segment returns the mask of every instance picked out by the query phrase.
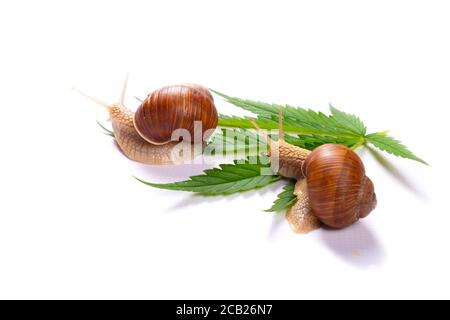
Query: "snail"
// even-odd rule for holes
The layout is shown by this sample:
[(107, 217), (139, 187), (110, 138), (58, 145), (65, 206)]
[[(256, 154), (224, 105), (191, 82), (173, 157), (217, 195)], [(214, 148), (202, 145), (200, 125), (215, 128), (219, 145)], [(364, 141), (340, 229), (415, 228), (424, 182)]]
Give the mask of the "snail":
[[(297, 179), (294, 192), (297, 198), (296, 203), (287, 211), (287, 218), (293, 229), (298, 232), (309, 232), (322, 224), (334, 228), (344, 228), (367, 216), (376, 207), (376, 197), (372, 181), (365, 174), (364, 164), (356, 153), (346, 146), (335, 144), (325, 144), (311, 151), (290, 144), (285, 141), (282, 123), (282, 112), (280, 109), (279, 120), (279, 134), (278, 141), (274, 141), (250, 118), (251, 122), (270, 145), (269, 155), (271, 160), (271, 166), (280, 176)], [(179, 85), (163, 87), (149, 94), (134, 113), (127, 109), (123, 104), (127, 83), (126, 79), (118, 104), (109, 105), (92, 97), (80, 92), (97, 103), (105, 107), (109, 112), (116, 141), (123, 153), (130, 159), (147, 164), (171, 164), (189, 159), (198, 154), (198, 144), (200, 144), (200, 153), (204, 141), (217, 125), (218, 117), (213, 98), (208, 89), (198, 85)], [(183, 136), (182, 144), (188, 144), (195, 152), (185, 152), (185, 148), (178, 150), (180, 142), (173, 139), (173, 134), (176, 129), (184, 129), (188, 134)], [(195, 120), (201, 123), (201, 142), (196, 141)]]
[[(127, 83), (126, 78), (118, 104), (108, 104), (77, 90), (81, 94), (106, 108), (109, 113), (116, 142), (123, 153), (130, 159), (141, 163), (155, 165), (179, 163), (191, 159), (202, 152), (203, 141), (208, 137), (217, 126), (218, 116), (212, 95), (207, 89), (199, 85), (192, 84), (182, 85), (174, 85), (163, 87), (148, 95), (134, 113), (124, 106), (124, 100)], [(183, 129), (182, 142), (173, 140), (172, 136), (176, 129)], [(201, 137), (197, 141), (195, 122), (201, 122)]]
[[(348, 147), (338, 144), (324, 144), (311, 151), (287, 143), (284, 139), (284, 134), (282, 126), (282, 113), (280, 109), (279, 122), (279, 141), (272, 141), (258, 126), (254, 121), (250, 120), (270, 145), (269, 155), (271, 159), (271, 165), (280, 176), (297, 179), (294, 192), (297, 197), (297, 202), (287, 211), (287, 218), (294, 230), (303, 233), (319, 227), (320, 223), (332, 228), (344, 228), (367, 216), (376, 207), (376, 197), (373, 183), (365, 174), (365, 167), (359, 156)], [(277, 168), (273, 167), (278, 164)]]

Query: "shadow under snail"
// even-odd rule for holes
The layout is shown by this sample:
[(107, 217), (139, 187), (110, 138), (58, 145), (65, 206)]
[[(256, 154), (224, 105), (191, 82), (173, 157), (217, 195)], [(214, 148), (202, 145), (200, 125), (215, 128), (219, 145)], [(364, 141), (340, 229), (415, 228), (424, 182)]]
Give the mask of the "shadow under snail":
[[(78, 92), (104, 107), (109, 113), (116, 142), (124, 154), (130, 159), (145, 164), (158, 165), (179, 163), (187, 161), (202, 153), (203, 143), (217, 126), (218, 116), (212, 95), (209, 90), (199, 85), (192, 84), (167, 86), (159, 89), (148, 95), (134, 113), (124, 106), (124, 101), (127, 84), (126, 78), (118, 104), (107, 104), (78, 90)], [(180, 129), (184, 130), (183, 142), (172, 138), (173, 132)], [(200, 141), (196, 141), (196, 120), (201, 124), (201, 134)]]

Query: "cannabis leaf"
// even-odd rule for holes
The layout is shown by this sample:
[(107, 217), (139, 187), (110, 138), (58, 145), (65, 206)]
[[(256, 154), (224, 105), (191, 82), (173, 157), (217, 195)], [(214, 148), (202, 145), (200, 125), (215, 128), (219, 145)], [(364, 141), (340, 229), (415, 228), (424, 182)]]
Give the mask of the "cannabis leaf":
[[(354, 135), (349, 131), (349, 136), (337, 136), (334, 132), (328, 133), (331, 135), (321, 132), (323, 134), (311, 134), (311, 132), (318, 132), (313, 130), (296, 126), (286, 125), (286, 121), (290, 122), (286, 119), (283, 126), (286, 133), (287, 133), (285, 138), (287, 142), (300, 147), (311, 150), (318, 146), (327, 143), (337, 143), (352, 147), (361, 139), (360, 135)], [(232, 116), (220, 115), (219, 118), (218, 125), (222, 127), (230, 128), (253, 129), (253, 126), (248, 119)], [(278, 112), (270, 119), (264, 118), (260, 116), (256, 119), (254, 119), (258, 126), (264, 129), (275, 130), (279, 128), (278, 119)], [(300, 134), (293, 134), (295, 133), (302, 133)]]
[[(234, 116), (219, 115), (218, 126), (223, 127), (229, 127), (249, 129), (254, 129), (253, 125), (248, 121), (250, 120), (246, 118), (242, 118)], [(277, 130), (279, 126), (278, 121), (278, 110), (275, 117), (275, 113), (272, 118), (265, 118), (260, 116), (259, 115), (257, 119), (253, 119), (262, 129)], [(283, 127), (286, 132), (292, 132), (296, 133), (309, 134), (316, 131), (309, 129), (290, 125), (288, 120), (283, 122)]]
[[(327, 116), (321, 112), (316, 112), (312, 110), (286, 105), (271, 104), (228, 96), (222, 93), (212, 90), (215, 93), (224, 98), (229, 102), (238, 106), (257, 115), (256, 121), (261, 128), (266, 129), (274, 129), (278, 128), (278, 123), (279, 109), (283, 110), (284, 121), (283, 126), (285, 132), (299, 133), (303, 134), (320, 135), (351, 138), (360, 137), (361, 133), (355, 131), (356, 123), (355, 119), (344, 117), (349, 115), (334, 108), (336, 112), (340, 112), (338, 117)], [(241, 126), (245, 120), (237, 117), (227, 117), (219, 120), (219, 125)]]
[(285, 210), (285, 209), (289, 209), (295, 202), (297, 198), (296, 197), (293, 193), (294, 191), (295, 186), (295, 182), (291, 179), (287, 185), (283, 187), (283, 191), (278, 195), (271, 208), (264, 211), (269, 212), (275, 212)]
[(356, 134), (361, 136), (365, 136), (367, 130), (364, 124), (360, 119), (360, 118), (354, 115), (343, 112), (334, 107), (331, 104), (329, 105), (331, 113), (337, 121), (338, 122), (345, 125), (345, 127)]
[[(391, 154), (427, 164), (424, 160), (415, 155), (405, 146), (397, 140), (382, 133), (366, 134), (366, 127), (359, 117), (341, 111), (330, 105), (331, 116), (308, 109), (286, 105), (271, 104), (229, 96), (211, 89), (209, 90), (222, 97), (229, 102), (243, 109), (254, 113), (257, 117), (256, 122), (262, 129), (274, 129), (278, 128), (278, 118), (279, 110), (283, 109), (283, 127), (286, 134), (286, 140), (290, 143), (311, 150), (318, 146), (327, 143), (337, 143), (342, 144), (354, 149), (366, 143), (371, 143), (378, 148)], [(219, 125), (225, 127), (233, 127), (250, 128), (247, 119), (234, 116), (220, 116), (219, 121)]]
[(145, 184), (154, 187), (163, 189), (196, 192), (208, 195), (224, 195), (254, 189), (265, 186), (281, 179), (281, 177), (274, 175), (264, 175), (260, 172), (262, 168), (271, 168), (267, 157), (262, 156), (258, 157), (250, 157), (244, 162), (235, 160), (233, 164), (222, 164), (217, 168), (205, 170), (202, 175), (192, 176), (189, 180), (171, 183), (162, 184), (147, 182), (137, 178), (136, 179)]
[(305, 149), (312, 150), (321, 145), (329, 143), (335, 143), (344, 145), (351, 148), (357, 144), (359, 140), (357, 137), (353, 138), (347, 138), (327, 136), (313, 135), (298, 135), (296, 136), (287, 134), (284, 139), (289, 143), (300, 147)]
[[(243, 128), (252, 129), (254, 128), (252, 124), (250, 123), (248, 119), (242, 118), (235, 116), (229, 116), (220, 114), (219, 117), (218, 122), (218, 126), (225, 127)], [(270, 129), (277, 129), (278, 127), (277, 123), (272, 123), (272, 121), (265, 121), (263, 124), (261, 120), (257, 120), (258, 124), (261, 128)]]
[(366, 136), (366, 140), (371, 143), (378, 148), (391, 154), (401, 157), (414, 160), (422, 163), (428, 166), (428, 163), (422, 159), (416, 156), (405, 146), (401, 142), (394, 138), (386, 135), (385, 133), (374, 133)]

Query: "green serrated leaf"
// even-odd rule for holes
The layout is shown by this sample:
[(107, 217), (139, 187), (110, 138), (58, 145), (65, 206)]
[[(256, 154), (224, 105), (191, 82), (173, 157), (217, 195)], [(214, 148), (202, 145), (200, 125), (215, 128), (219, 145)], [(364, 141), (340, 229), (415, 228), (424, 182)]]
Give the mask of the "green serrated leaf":
[(335, 119), (351, 131), (352, 131), (357, 134), (363, 136), (365, 136), (367, 130), (364, 124), (360, 119), (360, 118), (354, 115), (343, 112), (334, 107), (330, 104), (330, 110)]
[(392, 137), (388, 136), (384, 133), (374, 133), (366, 136), (366, 140), (372, 144), (376, 147), (391, 154), (401, 157), (417, 161), (422, 163), (428, 166), (428, 163), (422, 159), (413, 154), (409, 149), (398, 140)]
[(235, 116), (229, 116), (220, 114), (219, 117), (218, 122), (218, 126), (222, 127), (241, 128), (250, 128), (250, 129), (254, 128), (253, 126), (248, 119), (243, 118)]
[(281, 106), (278, 106), (266, 103), (242, 99), (236, 97), (232, 97), (219, 92), (212, 89), (209, 90), (220, 96), (229, 102), (246, 110), (259, 115), (264, 115), (268, 116), (278, 114), (278, 111)]
[(255, 156), (268, 151), (268, 145), (255, 131), (235, 128), (221, 128), (212, 135), (204, 152), (205, 154), (219, 156), (217, 155), (228, 156), (240, 156), (240, 158), (244, 158), (248, 156)]
[(145, 184), (154, 187), (163, 189), (195, 192), (207, 195), (225, 195), (245, 191), (262, 187), (272, 183), (281, 179), (281, 177), (274, 175), (261, 175), (261, 168), (271, 168), (266, 157), (260, 157), (249, 157), (243, 164), (236, 160), (233, 164), (223, 164), (216, 168), (205, 170), (202, 175), (192, 176), (189, 180), (171, 183), (162, 184), (147, 182), (137, 178), (136, 179)]
[[(286, 134), (285, 138), (288, 143), (310, 150), (311, 150), (325, 143), (336, 143), (345, 145), (349, 147), (352, 147), (360, 141), (361, 137), (357, 136), (347, 137), (342, 137), (303, 133), (298, 135), (292, 134)], [(246, 119), (235, 116), (228, 116), (220, 115), (219, 120), (219, 126), (227, 128), (253, 129), (252, 124)], [(263, 129), (267, 129), (271, 130), (278, 129), (278, 121), (259, 118), (254, 121)], [(293, 131), (291, 127), (284, 127), (285, 132), (290, 133)], [(308, 130), (301, 130), (306, 132)]]
[(291, 144), (305, 149), (312, 150), (321, 145), (329, 143), (335, 143), (344, 145), (350, 148), (354, 146), (358, 142), (360, 138), (357, 137), (353, 138), (347, 138), (327, 136), (313, 135), (292, 135), (288, 134), (284, 136), (286, 141)]
[(297, 198), (294, 194), (295, 185), (295, 181), (291, 180), (287, 185), (283, 187), (283, 191), (279, 194), (278, 194), (277, 198), (270, 209), (264, 210), (267, 212), (276, 212), (288, 209), (294, 204)]
[[(285, 105), (272, 104), (234, 97), (229, 96), (211, 89), (211, 91), (227, 100), (229, 102), (243, 109), (251, 112), (257, 115), (257, 122), (260, 127), (264, 129), (274, 129), (278, 128), (279, 110), (283, 109), (283, 127), (285, 132), (314, 135), (319, 135), (352, 139), (363, 137), (361, 126), (365, 128), (361, 121), (355, 117), (341, 112), (338, 117), (328, 116), (322, 113), (307, 109)], [(225, 126), (240, 127), (248, 128), (249, 126), (243, 118), (222, 116), (222, 120), (219, 120), (219, 125)]]
[[(227, 100), (229, 102), (245, 110), (255, 113), (257, 117), (256, 121), (261, 128), (266, 129), (274, 129), (278, 127), (278, 118), (279, 110), (283, 109), (283, 126), (286, 133), (286, 140), (292, 144), (311, 150), (320, 145), (327, 143), (339, 143), (355, 149), (367, 142), (374, 144), (378, 148), (394, 155), (418, 161), (427, 164), (424, 160), (416, 156), (397, 140), (387, 136), (387, 132), (382, 132), (366, 135), (366, 128), (363, 122), (357, 116), (346, 113), (330, 105), (331, 117), (317, 111), (284, 105), (271, 104), (228, 96), (212, 89), (211, 91)], [(250, 127), (244, 119), (237, 117), (231, 117), (223, 116), (223, 119), (218, 121), (223, 126), (247, 128)]]

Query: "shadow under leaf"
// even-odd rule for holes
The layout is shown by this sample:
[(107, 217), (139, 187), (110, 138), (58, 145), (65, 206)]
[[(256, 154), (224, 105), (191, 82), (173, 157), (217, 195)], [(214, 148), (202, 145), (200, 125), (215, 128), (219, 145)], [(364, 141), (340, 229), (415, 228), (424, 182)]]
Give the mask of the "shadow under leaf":
[(400, 169), (395, 166), (384, 156), (379, 152), (370, 146), (368, 145), (363, 146), (383, 168), (394, 178), (402, 185), (411, 192), (423, 200), (427, 200), (427, 196), (404, 174), (400, 170)]

